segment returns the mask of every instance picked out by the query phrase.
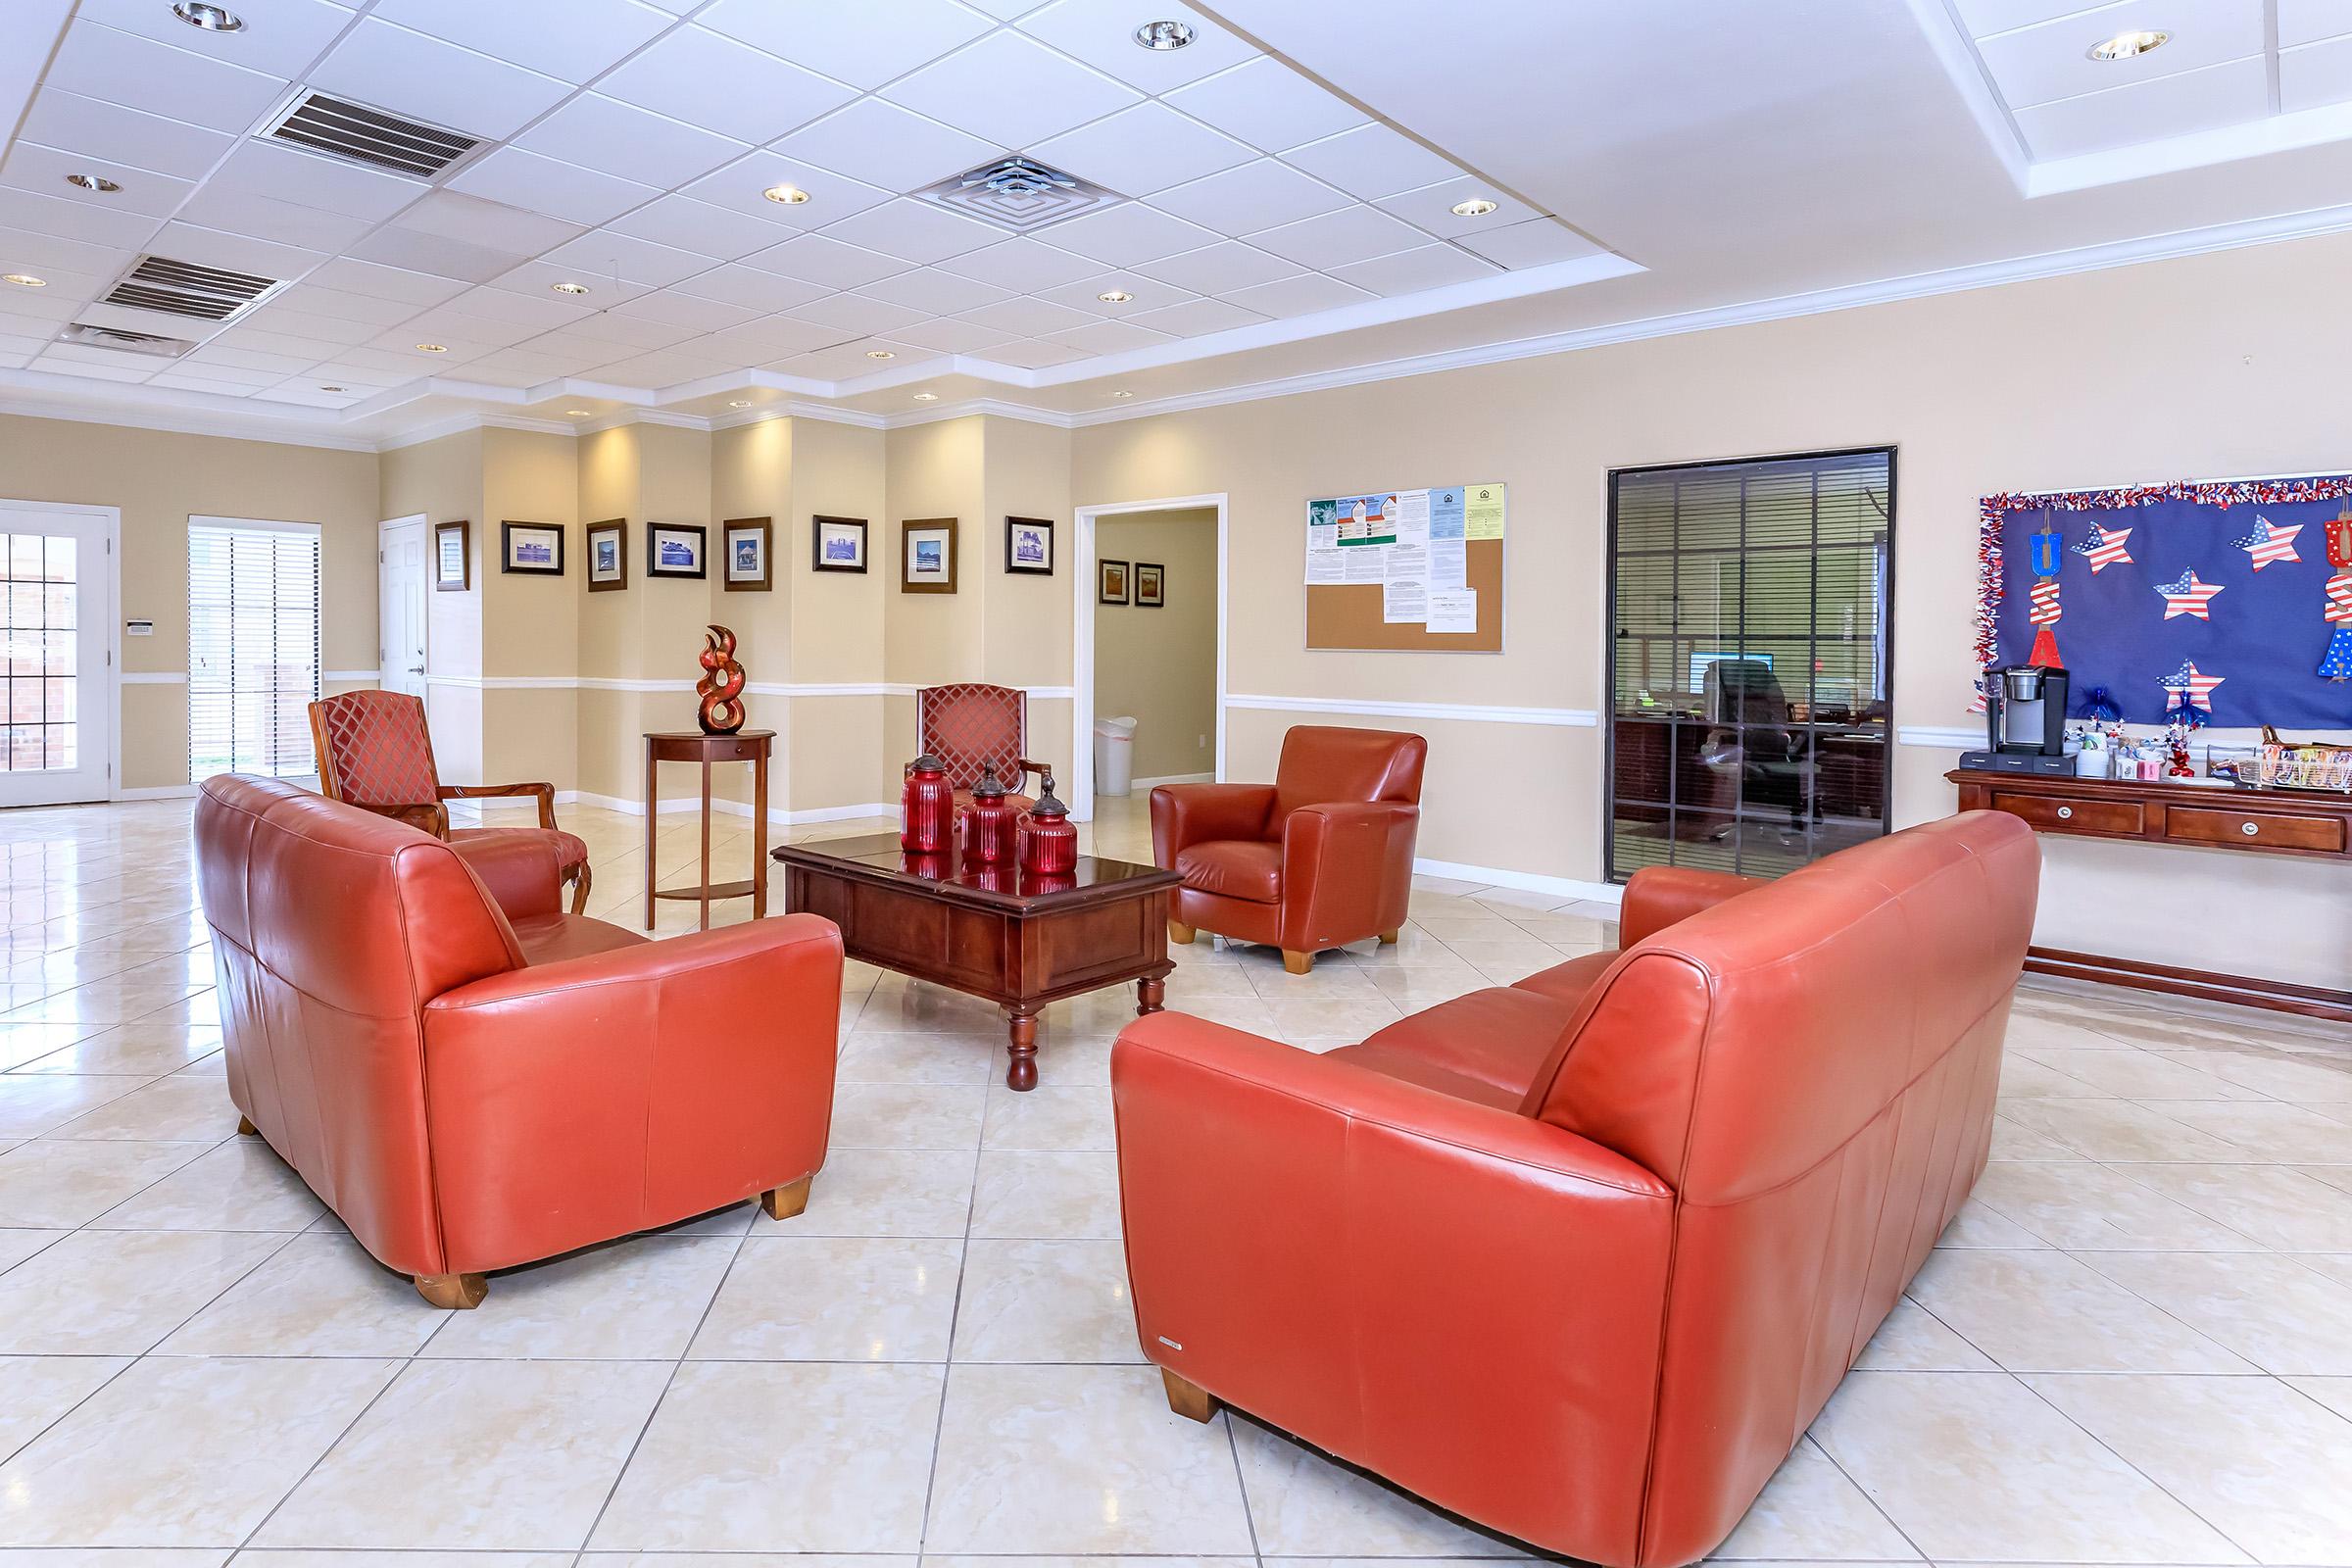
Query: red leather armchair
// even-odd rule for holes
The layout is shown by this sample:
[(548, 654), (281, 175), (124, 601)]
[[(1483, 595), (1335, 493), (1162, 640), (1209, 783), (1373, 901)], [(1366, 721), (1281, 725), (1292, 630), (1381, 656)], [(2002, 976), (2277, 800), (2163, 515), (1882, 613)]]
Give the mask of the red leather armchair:
[(1189, 945), (1199, 929), (1280, 948), (1290, 973), (1308, 973), (1316, 952), (1374, 936), (1393, 944), (1406, 916), (1427, 745), (1418, 734), (1302, 725), (1286, 732), (1274, 785), (1212, 784), (1154, 787), (1151, 807), (1155, 862), (1185, 878), (1171, 905), (1170, 940)]
[(410, 826), (275, 782), (221, 775), (206, 781), (194, 815), (199, 886), (213, 939), (230, 1098), (241, 1113), (382, 1264), (410, 1276), (433, 1305), (469, 1308), (483, 1299), (486, 1273), (689, 1217), (755, 1196), (779, 1220), (801, 1212), (828, 1144), (842, 963), (837, 928), (797, 914), (660, 942), (560, 909), (560, 855), (544, 836), (509, 835), (458, 850)]
[(1204, 1420), (1225, 1400), (1460, 1514), (1556, 1553), (1622, 1568), (1690, 1563), (1721, 1544), (1833, 1392), (1968, 1194), (1986, 1158), (2006, 1017), (2033, 923), (2039, 860), (2031, 830), (2007, 815), (1976, 811), (1848, 850), (1768, 885), (1672, 872), (1639, 873), (1625, 903), (1626, 949), (1424, 1010), (1352, 1047), (1318, 1056), (1172, 1011), (1131, 1023), (1113, 1048), (1112, 1076), (1126, 1247), (1140, 1338), (1179, 1411)]

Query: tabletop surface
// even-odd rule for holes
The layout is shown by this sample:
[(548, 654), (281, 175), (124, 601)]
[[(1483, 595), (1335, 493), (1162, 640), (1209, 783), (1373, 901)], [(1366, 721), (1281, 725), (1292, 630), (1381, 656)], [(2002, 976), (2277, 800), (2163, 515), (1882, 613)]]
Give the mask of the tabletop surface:
[(700, 731), (665, 731), (644, 732), (644, 738), (650, 741), (669, 741), (723, 742), (743, 740), (771, 740), (776, 732), (771, 730), (747, 728), (728, 733), (714, 734)]
[(951, 901), (1022, 907), (1056, 902), (1096, 900), (1127, 894), (1141, 894), (1180, 885), (1178, 874), (1157, 867), (1088, 856), (1080, 857), (1071, 872), (1042, 878), (1008, 864), (987, 867), (967, 865), (958, 854), (911, 857), (903, 850), (895, 833), (784, 845), (771, 851), (771, 858), (780, 862), (850, 872), (870, 878), (899, 883)]

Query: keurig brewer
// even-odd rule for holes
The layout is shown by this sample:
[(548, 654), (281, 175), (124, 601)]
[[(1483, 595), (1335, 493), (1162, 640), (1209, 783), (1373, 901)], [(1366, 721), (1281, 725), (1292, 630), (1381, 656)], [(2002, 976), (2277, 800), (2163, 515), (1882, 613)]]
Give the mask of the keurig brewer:
[(2064, 754), (2064, 730), (2070, 687), (2069, 671), (2061, 667), (2028, 664), (1988, 669), (1983, 678), (1986, 705), (1988, 753), (1963, 756), (1962, 766), (2013, 771), (2062, 773), (2073, 771)]

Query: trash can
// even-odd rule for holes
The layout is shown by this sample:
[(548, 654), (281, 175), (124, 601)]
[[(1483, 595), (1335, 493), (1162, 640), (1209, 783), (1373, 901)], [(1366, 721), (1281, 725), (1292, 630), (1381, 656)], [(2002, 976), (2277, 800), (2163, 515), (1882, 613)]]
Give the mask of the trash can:
[(1138, 721), (1132, 716), (1098, 717), (1094, 726), (1095, 790), (1098, 795), (1124, 797), (1131, 793), (1134, 736)]

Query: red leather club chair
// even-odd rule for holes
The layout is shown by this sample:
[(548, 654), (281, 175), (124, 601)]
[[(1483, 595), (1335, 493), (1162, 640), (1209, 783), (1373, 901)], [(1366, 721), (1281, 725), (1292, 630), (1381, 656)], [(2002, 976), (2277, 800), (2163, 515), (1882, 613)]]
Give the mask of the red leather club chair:
[(1319, 1056), (1173, 1011), (1129, 1024), (1111, 1055), (1122, 1209), (1139, 1338), (1179, 1411), (1205, 1421), (1224, 1400), (1470, 1519), (1551, 1551), (1619, 1568), (1690, 1563), (1722, 1543), (1838, 1386), (1984, 1170), (2009, 1004), (2032, 928), (2040, 862), (2031, 829), (2009, 815), (1974, 811), (1871, 841), (1765, 885), (1703, 872), (1642, 871), (1622, 909), (1623, 950), (1428, 1008), (1353, 1046)]
[(1280, 948), (1289, 972), (1307, 974), (1317, 952), (1371, 937), (1394, 944), (1406, 917), (1427, 744), (1418, 734), (1300, 725), (1286, 732), (1274, 785), (1210, 784), (1156, 786), (1150, 799), (1155, 863), (1183, 875), (1170, 917), (1170, 940), (1189, 945), (1199, 930)]
[(814, 916), (793, 915), (661, 941), (560, 909), (558, 855), (545, 837), (514, 834), (458, 849), (408, 825), (279, 783), (221, 774), (206, 782), (194, 815), (199, 886), (213, 939), (230, 1098), (239, 1111), (384, 1266), (409, 1275), (434, 1306), (472, 1307), (484, 1297), (484, 1274), (707, 1212), (757, 1195), (776, 1219), (801, 1213), (827, 1148), (843, 956), (837, 928)]
[(959, 808), (968, 805), (985, 766), (991, 766), (1008, 794), (1008, 804), (1019, 810), (1035, 804), (1035, 798), (1025, 793), (1027, 778), (1034, 773), (1042, 779), (1052, 771), (1048, 764), (1026, 758), (1025, 692), (1020, 689), (976, 683), (956, 683), (917, 689), (918, 749), (942, 762)]

